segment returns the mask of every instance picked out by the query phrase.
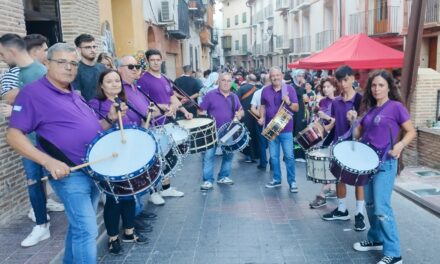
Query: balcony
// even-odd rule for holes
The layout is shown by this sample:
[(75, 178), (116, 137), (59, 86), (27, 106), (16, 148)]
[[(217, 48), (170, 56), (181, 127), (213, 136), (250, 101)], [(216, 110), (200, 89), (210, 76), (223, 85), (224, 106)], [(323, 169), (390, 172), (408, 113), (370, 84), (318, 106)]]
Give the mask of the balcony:
[(177, 14), (178, 14), (177, 24), (174, 24), (169, 27), (168, 28), (168, 32), (170, 37), (177, 39), (185, 39), (189, 37), (190, 36), (189, 29), (189, 19), (188, 21), (189, 12), (188, 7), (185, 1), (186, 0), (179, 0), (177, 6), (178, 10)]
[(289, 43), (287, 38), (283, 38), (285, 37), (281, 35), (277, 35), (279, 36), (276, 36), (276, 48), (282, 50), (289, 50)]
[(303, 54), (301, 55), (306, 55), (311, 53), (311, 37), (309, 36), (303, 36), (305, 37), (295, 38), (292, 40), (291, 41), (293, 44), (293, 54), (296, 55)]
[(250, 54), (252, 53), (248, 51), (248, 47), (246, 46), (239, 46), (238, 49), (233, 49), (232, 51), (232, 55), (235, 56), (245, 56), (249, 54)]
[(270, 55), (274, 54), (274, 48), (273, 41), (268, 41), (270, 42), (265, 42), (264, 45), (263, 55)]
[(310, 0), (297, 0), (296, 3), (296, 8), (299, 9), (305, 9), (309, 7), (310, 7)]
[(262, 46), (262, 44), (256, 44), (255, 48), (256, 47), (255, 55), (258, 56), (263, 55)]
[(275, 11), (279, 11), (284, 12), (288, 10), (289, 10), (289, 6), (290, 2), (289, 0), (276, 0), (276, 4)]
[(334, 35), (335, 31), (333, 30), (328, 30), (317, 33), (316, 34), (316, 41), (315, 45), (316, 51), (322, 50), (326, 48), (331, 45), (334, 41)]
[(222, 48), (225, 49), (229, 49), (229, 51), (232, 47), (232, 36), (224, 36), (220, 37), (222, 38)]
[(270, 4), (266, 6), (264, 10), (264, 18), (267, 19), (273, 19), (274, 17), (274, 13), (273, 6), (274, 5)]
[(233, 55), (232, 54), (231, 50), (224, 50), (223, 53), (224, 58), (225, 57), (229, 57)]
[(211, 42), (215, 45), (219, 44), (218, 43), (218, 30), (216, 29), (211, 29), (212, 32), (211, 37)]
[(398, 12), (400, 7), (394, 6), (387, 6), (386, 8), (376, 9), (370, 10), (366, 12), (361, 12), (350, 15), (349, 20), (349, 34), (353, 34), (364, 33), (371, 35), (389, 33), (399, 33), (399, 22), (398, 20), (399, 16)]

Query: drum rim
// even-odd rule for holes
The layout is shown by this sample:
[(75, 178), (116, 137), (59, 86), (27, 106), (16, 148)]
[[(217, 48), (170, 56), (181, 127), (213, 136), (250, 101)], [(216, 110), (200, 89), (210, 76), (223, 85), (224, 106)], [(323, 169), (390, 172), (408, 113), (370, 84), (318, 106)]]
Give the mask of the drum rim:
[[(247, 129), (242, 123), (238, 122), (233, 122), (238, 125), (242, 128), (242, 132), (240, 133), (240, 137), (232, 142), (233, 143), (228, 145), (226, 144), (222, 144), (220, 140), (220, 131), (221, 131), (229, 126), (232, 121), (231, 121), (224, 124), (219, 128), (217, 130), (217, 139), (219, 146), (226, 146), (235, 145), (235, 144), (240, 142), (246, 134), (249, 136), (249, 133)], [(226, 131), (225, 135), (227, 133)]]
[[(153, 166), (158, 158), (158, 144), (152, 132), (142, 127), (134, 125), (123, 125), (124, 129), (134, 129), (143, 131), (150, 135), (153, 139), (155, 143), (155, 149), (154, 154), (151, 160), (146, 164), (140, 168), (128, 174), (121, 175), (117, 176), (112, 176), (104, 175), (95, 171), (89, 166), (84, 168), (87, 173), (91, 176), (96, 178), (100, 180), (106, 180), (108, 179), (115, 182), (121, 181), (132, 178), (132, 175), (138, 175), (146, 171)], [(88, 146), (86, 152), (86, 156), (84, 160), (85, 163), (89, 162), (88, 158), (91, 151), (93, 147), (97, 142), (98, 140), (111, 133), (120, 129), (116, 127), (111, 128), (106, 130), (99, 133)], [(161, 166), (162, 168), (162, 163)]]
[[(310, 157), (311, 160), (323, 161), (326, 160), (330, 161), (332, 158), (331, 147), (329, 146), (315, 146), (317, 147), (312, 147), (308, 149), (305, 153), (306, 157), (306, 159)], [(310, 153), (311, 152), (319, 149), (329, 149), (329, 156), (327, 157), (319, 157), (311, 156)]]
[[(373, 174), (377, 172), (382, 162), (381, 161), (379, 157), (379, 153), (378, 152), (371, 144), (363, 142), (359, 140), (338, 140), (335, 144), (331, 145), (331, 156), (332, 158), (330, 162), (334, 162), (338, 164), (338, 166), (347, 171), (359, 174)], [(343, 164), (338, 160), (336, 158), (334, 155), (334, 149), (336, 145), (342, 142), (346, 142), (347, 141), (353, 141), (367, 146), (372, 149), (379, 159), (379, 161), (376, 167), (368, 170), (360, 170), (354, 169)]]
[[(197, 118), (189, 119), (190, 120), (185, 119), (177, 120), (178, 125), (188, 130), (190, 133), (190, 135), (192, 131), (193, 133), (193, 130), (197, 130), (201, 128), (203, 128), (202, 130), (209, 127), (215, 126), (216, 122), (215, 118), (203, 117), (195, 117)], [(198, 119), (207, 119), (212, 121), (208, 123), (201, 126), (190, 128), (185, 127), (182, 123), (185, 122), (190, 122), (191, 120), (195, 120)]]

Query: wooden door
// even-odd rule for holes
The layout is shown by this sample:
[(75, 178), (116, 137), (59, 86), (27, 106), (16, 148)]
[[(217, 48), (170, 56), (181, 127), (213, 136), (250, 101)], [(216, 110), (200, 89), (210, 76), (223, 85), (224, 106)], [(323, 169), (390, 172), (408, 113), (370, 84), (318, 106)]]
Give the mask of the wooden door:
[(429, 40), (429, 54), (428, 63), (428, 67), (434, 70), (437, 70), (437, 50), (438, 38), (437, 36), (435, 37), (431, 37)]
[(388, 32), (388, 23), (389, 25), (388, 17), (389, 19), (388, 11), (389, 13), (388, 7), (387, 0), (375, 0), (374, 5), (374, 11), (369, 15), (373, 15), (374, 29), (374, 34), (379, 33), (383, 33)]

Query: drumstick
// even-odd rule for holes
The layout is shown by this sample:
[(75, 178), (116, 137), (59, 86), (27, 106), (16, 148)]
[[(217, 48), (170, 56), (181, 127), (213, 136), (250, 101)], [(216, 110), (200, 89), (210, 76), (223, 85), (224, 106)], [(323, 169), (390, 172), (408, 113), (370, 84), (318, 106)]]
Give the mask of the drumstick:
[(122, 144), (125, 144), (126, 142), (124, 131), (122, 117), (121, 111), (117, 111), (118, 115), (119, 124), (121, 133), (121, 140)]
[(151, 101), (150, 103), (148, 113), (146, 123), (144, 127), (147, 128), (149, 128), (150, 123), (153, 111), (154, 104)]
[(260, 118), (254, 114), (250, 109), (246, 110), (256, 119), (258, 120)]
[[(74, 172), (75, 171), (91, 165), (104, 161), (110, 159), (118, 157), (118, 153), (114, 152), (109, 156), (98, 159), (72, 167), (70, 167), (70, 172)], [(42, 181), (47, 180), (48, 180), (48, 176), (46, 176), (41, 178)]]

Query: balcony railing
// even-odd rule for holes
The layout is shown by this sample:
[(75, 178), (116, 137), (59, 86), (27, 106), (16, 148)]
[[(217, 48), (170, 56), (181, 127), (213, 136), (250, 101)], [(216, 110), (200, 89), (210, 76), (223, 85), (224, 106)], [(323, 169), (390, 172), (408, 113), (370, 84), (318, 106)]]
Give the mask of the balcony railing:
[[(440, 24), (440, 0), (427, 0), (425, 16), (425, 25), (431, 26), (433, 24)], [(411, 16), (412, 1), (408, 1), (408, 21), (407, 21), (409, 24), (410, 14)]]
[(264, 17), (263, 10), (261, 10), (257, 12), (257, 16), (256, 17), (257, 23), (263, 23), (264, 21)]
[(306, 53), (310, 53), (311, 51), (311, 37), (309, 36), (303, 36), (305, 37), (295, 38), (293, 40), (293, 53), (295, 54)]
[(357, 34), (363, 32), (369, 35), (379, 34), (384, 33), (399, 33), (399, 16), (398, 12), (400, 7), (394, 6), (388, 6), (385, 8), (375, 9), (350, 15), (349, 22), (349, 34)]
[(270, 19), (274, 18), (274, 15), (273, 6), (274, 5), (270, 4), (266, 6), (264, 10), (264, 18), (266, 19)]
[(275, 11), (284, 11), (288, 10), (290, 5), (290, 1), (288, 0), (276, 0), (276, 4)]
[(334, 41), (334, 30), (327, 30), (322, 32), (316, 33), (316, 45), (315, 47), (317, 51), (322, 50), (326, 48), (331, 45)]
[(296, 8), (297, 7), (299, 9), (305, 8), (310, 6), (310, 0), (297, 0)]
[(262, 55), (263, 53), (262, 48), (262, 44), (256, 44), (256, 52), (255, 53), (258, 57), (258, 55)]
[(225, 49), (231, 49), (232, 47), (232, 36), (222, 36), (222, 48)]
[(285, 37), (281, 35), (277, 36), (276, 37), (276, 48), (279, 49), (289, 49), (289, 43), (287, 38), (283, 38)]
[(246, 46), (239, 46), (238, 49), (233, 49), (232, 51), (232, 55), (238, 56), (247, 55), (248, 55), (248, 47)]
[(264, 48), (263, 55), (266, 55), (274, 53), (274, 50), (273, 41), (268, 41), (270, 42), (266, 42), (264, 45)]
[(294, 39), (289, 39), (289, 51), (292, 52), (294, 51)]

